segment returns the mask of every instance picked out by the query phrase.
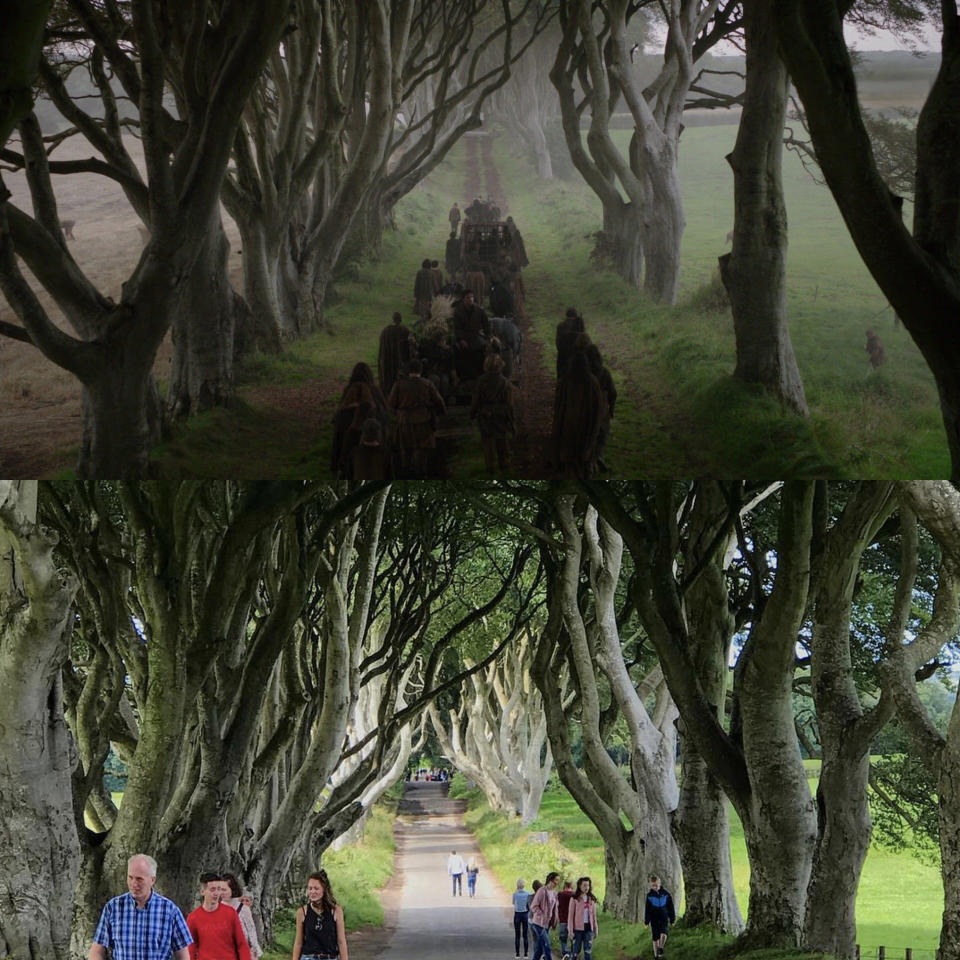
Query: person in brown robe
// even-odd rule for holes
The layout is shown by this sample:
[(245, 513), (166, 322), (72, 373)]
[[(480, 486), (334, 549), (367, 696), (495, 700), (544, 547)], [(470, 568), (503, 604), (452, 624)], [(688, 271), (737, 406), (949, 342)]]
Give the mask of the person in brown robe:
[(450, 210), (448, 216), (452, 234), (455, 237), (460, 222), (462, 218), (460, 209), (457, 202), (454, 202), (453, 206)]
[(438, 288), (436, 284), (436, 277), (431, 268), (431, 260), (424, 259), (421, 268), (416, 274), (414, 290), (414, 313), (421, 317), (429, 317), (434, 294)]
[(439, 261), (433, 260), (431, 263), (431, 268), (436, 280), (434, 296), (440, 292), (444, 285), (444, 278), (443, 273), (439, 266)]
[(422, 362), (415, 358), (409, 365), (409, 376), (396, 381), (387, 403), (397, 416), (396, 442), (400, 450), (403, 473), (418, 479), (426, 476), (430, 450), (435, 448), (435, 432), (438, 417), (445, 415), (446, 409), (443, 399), (433, 384), (422, 377)]
[(363, 422), (360, 442), (352, 454), (352, 473), (354, 481), (363, 482), (392, 480), (392, 467), (390, 453), (383, 441), (383, 428), (378, 420), (371, 418)]
[(401, 375), (405, 366), (411, 358), (413, 341), (410, 330), (402, 325), (402, 318), (400, 312), (394, 312), (392, 323), (382, 330), (379, 341), (378, 370), (379, 383), (384, 396), (389, 396), (394, 384)]
[(362, 362), (355, 365), (334, 415), (334, 435), (331, 453), (331, 470), (342, 477), (351, 478), (352, 452), (360, 441), (363, 423), (370, 418), (377, 419), (383, 426), (388, 422), (389, 416), (383, 394), (374, 381), (373, 372), (368, 364)]
[(591, 343), (586, 347), (585, 354), (589, 363), (591, 371), (597, 379), (605, 398), (606, 402), (601, 420), (601, 427), (597, 445), (598, 449), (597, 461), (602, 471), (607, 469), (604, 459), (607, 440), (611, 429), (611, 421), (615, 413), (615, 408), (617, 397), (617, 390), (609, 369), (604, 365), (602, 356), (598, 347)]
[(479, 427), (487, 472), (492, 474), (497, 465), (502, 471), (509, 466), (508, 440), (515, 435), (515, 422), (513, 396), (513, 389), (510, 383), (503, 375), (503, 359), (495, 353), (485, 358), (483, 375), (478, 380), (471, 409), (471, 419), (476, 419)]
[(557, 363), (556, 367), (558, 380), (562, 378), (568, 367), (575, 349), (576, 342), (579, 335), (585, 332), (585, 326), (583, 318), (576, 309), (571, 307), (567, 309), (564, 319), (557, 325), (556, 334)]
[(598, 381), (591, 372), (586, 355), (582, 352), (576, 352), (568, 370), (558, 381), (555, 404), (552, 443), (554, 465), (560, 474), (588, 478), (596, 472), (599, 440), (606, 404), (606, 399)]

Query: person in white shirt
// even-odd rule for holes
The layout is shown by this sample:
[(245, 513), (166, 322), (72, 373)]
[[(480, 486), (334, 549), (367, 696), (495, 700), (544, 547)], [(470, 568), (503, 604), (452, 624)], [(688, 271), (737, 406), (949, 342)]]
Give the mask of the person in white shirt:
[(456, 850), (452, 850), (448, 859), (447, 870), (452, 879), (453, 897), (459, 893), (462, 898), (462, 878), (465, 867), (464, 862), (462, 857), (456, 853)]

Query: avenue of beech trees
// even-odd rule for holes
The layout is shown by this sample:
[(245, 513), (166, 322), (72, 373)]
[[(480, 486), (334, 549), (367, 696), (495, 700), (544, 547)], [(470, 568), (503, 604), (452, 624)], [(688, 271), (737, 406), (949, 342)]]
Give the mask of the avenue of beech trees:
[[(619, 274), (651, 300), (672, 304), (677, 298), (685, 218), (678, 171), (685, 109), (737, 107), (742, 113), (736, 145), (727, 158), (735, 175), (732, 249), (718, 257), (735, 324), (735, 377), (761, 385), (802, 417), (809, 409), (789, 333), (786, 288), (788, 228), (781, 173), (788, 91), (792, 83), (804, 110), (808, 143), (863, 261), (916, 344), (935, 378), (954, 478), (960, 477), (960, 341), (954, 334), (960, 302), (960, 219), (956, 215), (960, 176), (960, 125), (956, 121), (960, 20), (956, 0), (304, 0), (191, 0), (174, 4), (151, 0), (15, 0), (4, 20), (0, 52), (0, 163), (27, 177), (33, 210), (19, 208), (0, 179), (0, 290), (20, 322), (0, 324), (0, 334), (32, 345), (82, 386), (83, 404), (77, 475), (100, 480), (142, 476), (171, 420), (232, 402), (236, 360), (255, 349), (270, 351), (324, 327), (324, 305), (342, 257), (377, 251), (398, 203), (439, 166), (464, 134), (494, 120), (529, 148), (541, 177), (553, 176), (545, 120), (556, 116), (569, 161), (600, 202), (603, 227), (596, 244)], [(943, 36), (940, 71), (917, 119), (914, 223), (903, 222), (903, 199), (883, 177), (859, 103), (844, 25), (917, 31), (918, 24)], [(106, 296), (70, 255), (58, 214), (56, 182), (78, 172), (111, 178), (120, 186), (148, 241), (118, 300)], [(712, 89), (704, 60), (719, 44), (736, 45), (746, 56), (745, 90), (733, 97)], [(235, 221), (242, 239), (242, 284), (231, 285), (221, 208)], [(173, 349), (171, 377), (159, 388), (151, 369), (166, 337)], [(89, 159), (59, 160), (55, 147), (74, 135), (90, 144)], [(43, 130), (33, 109), (35, 96), (61, 117), (61, 129)], [(39, 283), (67, 318), (67, 330), (54, 323), (35, 293)], [(635, 59), (645, 49), (658, 53), (660, 67), (651, 80)], [(626, 147), (613, 136), (615, 113), (633, 127)], [(83, 77), (89, 94), (71, 94), (72, 77)]]
[[(685, 923), (740, 935), (740, 946), (789, 946), (854, 958), (857, 886), (871, 839), (871, 745), (889, 723), (901, 724), (927, 781), (945, 888), (939, 960), (960, 956), (960, 706), (945, 728), (934, 723), (918, 693), (919, 683), (948, 668), (960, 628), (960, 493), (946, 481), (854, 482), (587, 481), (574, 488), (520, 483), (365, 485), (349, 489), (302, 481), (77, 481), (0, 481), (0, 957), (59, 960), (84, 956), (101, 906), (123, 887), (129, 853), (147, 849), (157, 857), (166, 895), (189, 903), (199, 863), (229, 864), (253, 895), (257, 922), (270, 940), (275, 909), (296, 901), (296, 888), (335, 840), (359, 832), (373, 803), (402, 776), (426, 738), (433, 737), (448, 761), (483, 788), (492, 807), (529, 823), (553, 771), (598, 831), (605, 849), (607, 911), (627, 921), (642, 921), (645, 878), (654, 869), (674, 894)], [(732, 880), (727, 803), (743, 823), (750, 871), (749, 902), (737, 903)], [(105, 785), (104, 774), (120, 762), (127, 773), (120, 804)], [(800, 747), (823, 763), (815, 796), (809, 790)], [(879, 791), (896, 807), (895, 782)]]

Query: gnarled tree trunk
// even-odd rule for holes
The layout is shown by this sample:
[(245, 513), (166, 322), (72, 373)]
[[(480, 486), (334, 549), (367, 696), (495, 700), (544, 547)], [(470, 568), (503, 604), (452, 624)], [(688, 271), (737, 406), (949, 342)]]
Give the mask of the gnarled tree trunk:
[(856, 943), (855, 902), (862, 868), (869, 846), (872, 828), (868, 800), (869, 753), (872, 740), (893, 713), (892, 697), (886, 693), (870, 711), (864, 710), (857, 689), (851, 652), (851, 607), (861, 556), (892, 508), (889, 484), (864, 484), (848, 502), (838, 521), (828, 531), (815, 605), (811, 666), (812, 689), (822, 750), (822, 763), (817, 792), (817, 837), (808, 892), (803, 941), (807, 948), (853, 960)]
[[(684, 916), (686, 926), (708, 925), (728, 934), (738, 934), (743, 931), (744, 921), (734, 892), (730, 850), (728, 799), (680, 719), (678, 723), (681, 748), (681, 772), (680, 797), (675, 830), (683, 867), (686, 906)], [(703, 571), (686, 593), (686, 609), (690, 629), (692, 662), (706, 700), (718, 717), (723, 717), (727, 698), (729, 653), (735, 626), (728, 600), (725, 576), (727, 557), (734, 541), (733, 531), (727, 530), (720, 546), (713, 557), (704, 556), (708, 546), (721, 530), (728, 508), (718, 483), (704, 481), (692, 510), (685, 565), (692, 569), (703, 564)]]
[(236, 318), (233, 292), (228, 271), (229, 244), (217, 209), (207, 228), (195, 261), (181, 284), (172, 323), (173, 351), (171, 377), (167, 400), (168, 408), (174, 416), (185, 416), (230, 403), (234, 393), (234, 363)]
[(150, 450), (161, 439), (163, 424), (163, 409), (157, 386), (152, 373), (153, 350), (145, 350), (129, 327), (113, 338), (114, 345), (110, 367), (99, 367), (82, 385), (82, 435), (77, 471), (80, 476), (107, 479), (144, 475), (147, 471)]
[(782, 146), (789, 78), (777, 50), (777, 35), (772, 19), (773, 0), (759, 0), (745, 5), (747, 76), (744, 103), (735, 148), (727, 158), (734, 172), (735, 215), (732, 252), (720, 258), (721, 277), (729, 295), (733, 314), (737, 356), (734, 376), (749, 383), (761, 384), (794, 411), (806, 416), (808, 408), (789, 333), (786, 304), (787, 217), (782, 184)]
[(73, 896), (80, 854), (71, 793), (71, 746), (62, 708), (61, 666), (68, 657), (68, 619), (73, 592), (72, 586), (62, 584), (53, 559), (54, 543), (36, 523), (36, 481), (0, 481), (0, 674), (3, 678), (3, 694), (0, 698), (0, 954), (24, 960), (65, 960), (69, 957)]
[(653, 142), (643, 149), (642, 176), (646, 198), (643, 209), (642, 245), (646, 262), (643, 283), (644, 292), (655, 302), (674, 304), (678, 296), (682, 238), (685, 227), (685, 220), (678, 168), (678, 142), (665, 136), (653, 138)]

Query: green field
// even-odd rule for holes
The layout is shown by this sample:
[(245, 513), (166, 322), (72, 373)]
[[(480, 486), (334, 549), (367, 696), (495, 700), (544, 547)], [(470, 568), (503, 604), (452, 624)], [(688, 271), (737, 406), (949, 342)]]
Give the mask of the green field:
[[(581, 875), (590, 875), (601, 898), (604, 885), (603, 850), (598, 833), (564, 788), (555, 785), (545, 793), (538, 818), (527, 828), (490, 810), (480, 790), (466, 790), (462, 777), (456, 777), (451, 791), (468, 797), (467, 825), (474, 831), (488, 861), (502, 883), (512, 891), (519, 876), (525, 878), (528, 888), (532, 880), (554, 868), (573, 881)], [(857, 904), (858, 938), (865, 958), (882, 943), (890, 960), (904, 957), (904, 947), (912, 947), (917, 960), (932, 960), (938, 945), (943, 892), (939, 870), (904, 853), (894, 853), (874, 845), (864, 867)], [(616, 957), (615, 945), (624, 947), (629, 955), (647, 950), (645, 929), (601, 922), (601, 940), (593, 954), (599, 960)], [(731, 808), (731, 846), (735, 887), (742, 911), (747, 911), (749, 872), (741, 823)], [(672, 954), (683, 960), (707, 955), (695, 951), (713, 949), (698, 936), (690, 946), (690, 954), (682, 952), (680, 939), (684, 934), (679, 930)], [(527, 843), (526, 836), (533, 831), (549, 831), (551, 841), (545, 845)], [(612, 935), (605, 945), (602, 933), (605, 927)], [(909, 899), (909, 924), (905, 912), (905, 900)]]
[[(948, 461), (933, 380), (903, 328), (894, 329), (891, 311), (857, 255), (828, 190), (812, 182), (793, 153), (785, 156), (785, 185), (790, 223), (788, 302), (792, 336), (812, 413), (809, 423), (782, 415), (777, 405), (731, 378), (735, 344), (729, 310), (710, 309), (719, 255), (730, 249), (724, 238), (733, 225), (733, 180), (725, 156), (735, 144), (735, 126), (693, 128), (684, 132), (680, 154), (686, 214), (680, 301), (675, 309), (654, 306), (610, 273), (595, 274), (586, 264), (591, 242), (586, 236), (599, 228), (599, 206), (583, 184), (537, 183), (511, 199), (511, 210), (524, 229), (531, 258), (528, 286), (534, 288), (539, 330), (553, 362), (553, 328), (566, 305), (577, 305), (586, 317), (588, 330), (618, 368), (619, 381), (634, 398), (615, 421), (609, 463), (621, 471), (688, 475), (691, 468), (751, 476), (827, 471), (858, 475), (946, 476)], [(866, 328), (874, 328), (884, 340), (888, 363), (876, 373), (870, 369), (864, 349)], [(522, 178), (522, 160), (501, 160), (504, 185)], [(615, 135), (625, 146), (629, 133), (620, 130)]]
[[(735, 126), (694, 127), (684, 132), (680, 155), (686, 214), (680, 301), (676, 308), (654, 306), (610, 272), (595, 272), (587, 260), (600, 219), (599, 203), (581, 181), (540, 181), (503, 134), (493, 149), (509, 209), (523, 231), (532, 264), (525, 273), (534, 336), (544, 344), (544, 373), (552, 379), (555, 326), (566, 306), (577, 305), (611, 366), (621, 394), (606, 460), (619, 474), (689, 476), (695, 472), (758, 478), (803, 475), (946, 477), (948, 458), (933, 380), (903, 328), (894, 328), (891, 312), (858, 257), (827, 189), (813, 183), (792, 153), (785, 156), (785, 177), (790, 221), (789, 302), (792, 335), (812, 414), (808, 421), (788, 414), (761, 392), (733, 380), (734, 341), (730, 311), (717, 303), (716, 257), (727, 250), (725, 235), (732, 226), (732, 175), (723, 157), (733, 147)], [(333, 407), (354, 361), (375, 362), (378, 334), (396, 308), (409, 316), (414, 271), (424, 256), (442, 257), (450, 202), (464, 199), (466, 146), (461, 143), (423, 185), (402, 201), (379, 256), (363, 262), (336, 285), (338, 300), (326, 311), (331, 330), (290, 345), (282, 357), (254, 356), (241, 370), (238, 406), (199, 416), (159, 451), (163, 472), (246, 477), (253, 475), (315, 476), (326, 471)], [(450, 464), (455, 476), (476, 476), (482, 471), (478, 444), (465, 443)], [(864, 348), (866, 328), (878, 330), (886, 347), (887, 365), (872, 372)], [(300, 408), (301, 416), (291, 416), (287, 404)]]

